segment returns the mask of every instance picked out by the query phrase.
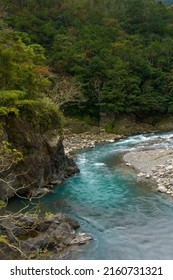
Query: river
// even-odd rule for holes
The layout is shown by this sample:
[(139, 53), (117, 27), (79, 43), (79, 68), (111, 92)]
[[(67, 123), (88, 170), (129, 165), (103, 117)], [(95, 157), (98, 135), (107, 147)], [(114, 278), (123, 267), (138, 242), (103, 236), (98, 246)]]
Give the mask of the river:
[[(93, 236), (93, 240), (86, 245), (80, 246), (80, 250), (72, 254), (71, 258), (78, 259), (115, 259), (119, 260), (124, 259), (173, 259), (173, 198), (157, 192), (151, 183), (142, 182), (138, 182), (134, 171), (125, 166), (120, 159), (120, 155), (124, 152), (136, 149), (136, 144), (145, 145), (149, 140), (162, 139), (158, 145), (151, 142), (151, 147), (166, 147), (173, 144), (173, 133), (152, 134), (132, 136), (112, 143), (97, 146), (89, 149), (83, 150), (76, 155), (76, 162), (81, 172), (75, 175), (67, 180), (62, 186), (54, 189), (56, 193), (48, 195), (41, 200), (41, 207), (46, 212), (50, 211), (54, 213), (63, 212), (76, 219), (80, 222), (81, 226), (79, 230), (89, 233)], [(14, 208), (15, 200), (11, 202), (11, 207)]]

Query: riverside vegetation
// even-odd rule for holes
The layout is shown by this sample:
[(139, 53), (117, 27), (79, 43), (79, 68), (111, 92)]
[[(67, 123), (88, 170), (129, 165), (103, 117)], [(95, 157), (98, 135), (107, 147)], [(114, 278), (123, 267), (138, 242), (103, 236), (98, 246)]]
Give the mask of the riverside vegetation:
[[(0, 0), (0, 144), (0, 189), (1, 207), (0, 230), (0, 243), (4, 250), (9, 246), (13, 252), (21, 253), (23, 257), (27, 255), (15, 233), (21, 223), (26, 235), (30, 238), (30, 230), (39, 232), (40, 219), (35, 212), (32, 223), (28, 223), (28, 215), (25, 222), (20, 222), (21, 217), (4, 213), (4, 206), (8, 203), (8, 199), (16, 195), (31, 199), (35, 196), (40, 196), (50, 190), (47, 186), (59, 185), (66, 177), (79, 171), (73, 160), (65, 154), (63, 144), (63, 127), (68, 116), (71, 120), (70, 127), (73, 133), (74, 117), (84, 123), (94, 124), (100, 132), (101, 127), (115, 134), (127, 134), (146, 131), (172, 129), (173, 111), (173, 93), (172, 89), (173, 79), (173, 11), (172, 6), (165, 6), (162, 1), (146, 0), (106, 0), (102, 1), (86, 0), (46, 0), (42, 1), (30, 0), (10, 1)], [(71, 244), (55, 238), (52, 242), (42, 243), (39, 248), (51, 250), (54, 246), (62, 250)], [(49, 229), (57, 230), (55, 225), (65, 223), (51, 221), (45, 231)], [(107, 140), (114, 139), (118, 136), (107, 136)], [(76, 238), (72, 228), (68, 231)], [(92, 138), (90, 145), (96, 144)], [(9, 222), (9, 218), (13, 219), (13, 223)]]

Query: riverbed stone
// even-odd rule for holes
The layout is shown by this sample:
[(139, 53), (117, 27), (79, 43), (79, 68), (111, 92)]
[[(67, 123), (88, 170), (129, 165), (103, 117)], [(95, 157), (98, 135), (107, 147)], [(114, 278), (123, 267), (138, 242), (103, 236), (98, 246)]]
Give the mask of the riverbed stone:
[(72, 154), (76, 151), (82, 149), (90, 147), (93, 147), (97, 144), (109, 142), (109, 143), (113, 143), (114, 141), (123, 137), (122, 135), (117, 135), (110, 133), (106, 133), (105, 130), (101, 130), (100, 133), (92, 133), (88, 132), (75, 134), (67, 134), (65, 135), (63, 143), (65, 148), (65, 152), (67, 155)]
[(144, 177), (145, 175), (145, 174), (141, 172), (137, 174), (137, 177)]
[(166, 167), (164, 168), (169, 171), (170, 169), (172, 172), (173, 168), (173, 165), (169, 165)]
[(160, 185), (160, 187), (159, 185), (157, 189), (159, 192), (166, 193), (167, 192), (167, 188), (165, 186)]

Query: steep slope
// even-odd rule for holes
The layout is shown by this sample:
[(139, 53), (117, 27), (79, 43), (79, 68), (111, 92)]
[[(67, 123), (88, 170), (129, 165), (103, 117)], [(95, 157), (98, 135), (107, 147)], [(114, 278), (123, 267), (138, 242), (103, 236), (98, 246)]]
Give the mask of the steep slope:
[(45, 187), (47, 186), (58, 185), (68, 177), (78, 171), (78, 169), (73, 160), (67, 157), (64, 152), (64, 148), (62, 142), (62, 137), (58, 131), (48, 131), (43, 134), (37, 132), (25, 121), (21, 119), (11, 118), (6, 123), (4, 129), (2, 138), (9, 143), (23, 155), (21, 160), (10, 165), (1, 173), (0, 188), (0, 200), (4, 200), (16, 194), (27, 196), (40, 195), (48, 191)]

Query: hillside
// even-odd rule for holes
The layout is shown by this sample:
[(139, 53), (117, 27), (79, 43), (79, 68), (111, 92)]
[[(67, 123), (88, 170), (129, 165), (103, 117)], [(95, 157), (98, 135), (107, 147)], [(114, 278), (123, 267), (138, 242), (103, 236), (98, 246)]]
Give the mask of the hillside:
[[(65, 114), (81, 117), (87, 116), (98, 121), (104, 116), (110, 116), (113, 121), (118, 115), (132, 114), (139, 120), (144, 119), (149, 116), (154, 115), (172, 114), (173, 110), (172, 101), (172, 79), (173, 63), (172, 54), (173, 46), (173, 13), (171, 8), (158, 4), (154, 1), (134, 0), (113, 1), (107, 0), (101, 2), (88, 0), (78, 1), (33, 1), (7, 1), (1, 1), (4, 12), (4, 19), (7, 24), (22, 35), (26, 44), (40, 44), (45, 50), (47, 67), (53, 74), (47, 72), (47, 77), (51, 83), (50, 90), (46, 90), (47, 94)], [(49, 70), (40, 69), (40, 74)]]
[[(100, 132), (99, 136), (104, 135), (105, 130), (121, 134), (131, 134), (150, 131), (172, 129), (173, 125), (173, 11), (170, 0), (164, 6), (161, 1), (149, 0), (15, 0), (0, 0), (0, 204), (1, 222), (4, 218), (3, 208), (8, 204), (8, 199), (16, 195), (25, 199), (41, 196), (50, 191), (52, 186), (59, 185), (69, 176), (79, 171), (73, 160), (65, 154), (63, 143), (65, 121), (67, 132), (85, 132), (85, 127), (90, 125)], [(69, 222), (64, 226), (64, 216), (62, 221), (62, 231), (53, 232), (53, 241), (49, 239), (49, 230), (45, 236), (47, 241), (40, 239), (42, 232), (47, 230), (53, 224), (60, 220), (61, 216), (52, 217), (50, 212), (48, 218), (38, 220), (39, 230), (38, 243), (29, 243), (34, 250), (43, 249), (50, 245), (53, 249), (61, 243), (63, 248), (77, 241), (73, 229), (80, 225), (69, 226)], [(5, 222), (0, 223), (0, 247), (14, 249), (13, 244), (19, 249), (21, 243), (16, 243), (16, 235), (11, 234), (15, 228), (19, 232), (18, 224), (23, 218), (21, 213), (13, 222), (5, 218)], [(30, 240), (30, 229), (35, 229), (35, 220), (39, 219), (37, 214), (31, 224), (30, 214), (22, 224), (25, 228), (29, 220), (29, 232), (20, 232), (19, 236), (25, 234)], [(85, 135), (77, 138), (73, 133), (74, 142), (78, 148), (78, 139), (84, 137), (82, 145), (87, 142)], [(82, 234), (76, 243), (84, 243)], [(71, 152), (71, 142), (65, 151)], [(72, 235), (69, 241), (68, 234)], [(92, 239), (87, 236), (86, 240)]]

